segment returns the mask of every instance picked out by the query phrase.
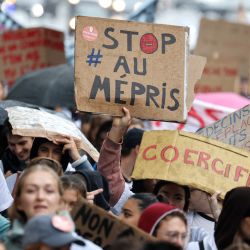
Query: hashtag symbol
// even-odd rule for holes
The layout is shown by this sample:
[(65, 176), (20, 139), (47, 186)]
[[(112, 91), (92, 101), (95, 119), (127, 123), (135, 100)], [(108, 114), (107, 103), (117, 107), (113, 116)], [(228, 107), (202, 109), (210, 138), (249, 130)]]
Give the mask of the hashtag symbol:
[(98, 64), (102, 63), (101, 62), (101, 57), (102, 59), (103, 55), (102, 56), (99, 49), (97, 53), (95, 53), (95, 49), (92, 49), (91, 55), (90, 53), (87, 57), (89, 59), (85, 61), (89, 64), (90, 67), (93, 63), (95, 68), (97, 65)]

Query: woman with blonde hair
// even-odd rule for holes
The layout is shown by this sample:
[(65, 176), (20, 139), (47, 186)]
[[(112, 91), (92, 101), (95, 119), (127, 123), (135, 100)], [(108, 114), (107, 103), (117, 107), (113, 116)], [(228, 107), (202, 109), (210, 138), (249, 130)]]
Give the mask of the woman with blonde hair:
[(17, 250), (22, 249), (22, 239), (24, 232), (24, 227), (28, 220), (38, 215), (50, 214), (58, 212), (60, 210), (62, 198), (63, 191), (61, 185), (59, 177), (55, 171), (47, 166), (41, 164), (37, 164), (23, 171), (23, 172), (18, 181), (16, 188), (15, 198), (13, 204), (10, 208), (8, 212), (11, 223), (11, 229), (7, 232), (3, 238), (5, 244), (7, 249)]

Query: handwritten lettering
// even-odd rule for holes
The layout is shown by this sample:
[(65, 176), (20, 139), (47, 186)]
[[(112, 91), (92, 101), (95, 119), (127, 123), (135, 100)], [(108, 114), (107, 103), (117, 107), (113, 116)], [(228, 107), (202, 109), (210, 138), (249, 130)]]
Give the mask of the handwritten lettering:
[(106, 218), (102, 218), (100, 215), (100, 214), (94, 212), (91, 208), (84, 204), (74, 217), (74, 221), (77, 221), (78, 219), (81, 221), (81, 225), (86, 226), (85, 230), (89, 230), (98, 234), (103, 234), (104, 237), (107, 238), (110, 236), (114, 225), (114, 222), (109, 220)]
[(246, 167), (238, 165), (234, 166), (230, 163), (224, 161), (218, 157), (214, 158), (210, 153), (193, 149), (185, 148), (183, 155), (179, 152), (180, 150), (176, 147), (172, 145), (160, 146), (155, 144), (147, 146), (145, 149), (142, 149), (142, 159), (146, 161), (159, 161), (159, 160), (164, 162), (171, 163), (175, 161), (182, 161), (187, 166), (195, 166), (199, 168), (207, 171), (211, 171), (217, 175), (227, 178), (231, 178), (234, 182), (238, 182), (242, 179), (246, 179), (246, 185), (250, 186), (250, 172)]
[[(174, 88), (170, 90), (169, 95), (167, 97), (166, 88), (166, 83), (162, 83), (162, 89), (152, 85), (148, 85), (136, 82), (129, 83), (125, 81), (121, 80), (116, 80), (114, 84), (115, 84), (115, 96), (111, 97), (111, 85), (109, 77), (104, 77), (102, 81), (101, 76), (96, 75), (93, 82), (90, 92), (89, 98), (94, 100), (98, 98), (103, 97), (106, 102), (111, 102), (123, 104), (128, 104), (132, 106), (136, 105), (137, 103), (136, 101), (139, 96), (140, 102), (143, 97), (145, 106), (153, 106), (157, 108), (167, 109), (171, 111), (177, 110), (179, 106), (178, 96), (180, 91)], [(125, 94), (123, 86), (130, 85), (130, 93)], [(127, 96), (126, 100), (122, 100), (121, 97), (122, 95)], [(129, 99), (131, 101), (125, 101)]]
[[(158, 45), (159, 43), (156, 37), (154, 36), (153, 35), (154, 39), (150, 36), (149, 40), (144, 36), (150, 34), (145, 34), (139, 35), (139, 32), (126, 30), (122, 30), (116, 31), (115, 28), (111, 27), (107, 27), (104, 31), (104, 36), (109, 40), (101, 46), (105, 47), (103, 48), (110, 49), (115, 49), (119, 47), (119, 42), (115, 36), (116, 35), (120, 34), (124, 34), (126, 37), (127, 51), (135, 51), (139, 47), (144, 53), (148, 53), (148, 49), (150, 54), (154, 52), (158, 49)], [(160, 53), (164, 54), (167, 52), (167, 48), (175, 43), (176, 43), (176, 38), (173, 34), (167, 33), (162, 33), (160, 39), (161, 49)], [(133, 43), (135, 37), (136, 37), (139, 36), (140, 43), (138, 43), (136, 48), (135, 49), (134, 41)], [(152, 40), (156, 41), (152, 44)]]
[(239, 146), (240, 145), (247, 148), (247, 146), (248, 132), (250, 128), (250, 106), (247, 106), (235, 112), (230, 114), (222, 119), (217, 121), (211, 125), (197, 132), (197, 134), (203, 135), (208, 137), (215, 138), (218, 140), (229, 143), (231, 145)]

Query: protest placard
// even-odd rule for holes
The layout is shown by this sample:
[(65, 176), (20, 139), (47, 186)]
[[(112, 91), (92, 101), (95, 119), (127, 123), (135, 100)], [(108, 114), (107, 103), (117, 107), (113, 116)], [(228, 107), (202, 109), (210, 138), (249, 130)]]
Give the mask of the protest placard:
[[(181, 130), (189, 132), (195, 132), (199, 129), (203, 128), (216, 121), (235, 111), (236, 109), (218, 105), (197, 99), (195, 99), (191, 108), (189, 112), (188, 111), (188, 116), (186, 122), (184, 123), (165, 122), (157, 121), (152, 121), (150, 122), (150, 126), (151, 130)], [(232, 98), (234, 94), (232, 93), (228, 93), (227, 92), (226, 97), (231, 98), (231, 100), (235, 100)], [(202, 94), (207, 96), (209, 94), (205, 93), (207, 94)], [(202, 95), (200, 94), (195, 97)]]
[(96, 149), (85, 136), (77, 127), (72, 121), (56, 115), (57, 114), (52, 114), (45, 111), (26, 107), (13, 106), (13, 107), (6, 108), (12, 129), (12, 134), (22, 136), (41, 137), (45, 138), (56, 143), (56, 139), (58, 139), (64, 136), (68, 136), (73, 138), (76, 144), (77, 148), (85, 151), (97, 162), (99, 158), (99, 153)]
[(0, 77), (11, 85), (12, 85), (15, 80), (26, 73), (32, 71), (36, 69), (42, 68), (54, 65), (62, 64), (66, 61), (64, 53), (64, 36), (62, 32), (56, 31), (51, 29), (43, 28), (31, 28), (27, 29), (21, 29), (14, 31), (7, 31), (0, 35), (0, 62), (2, 70)]
[(211, 59), (210, 58), (207, 62), (202, 74), (202, 76), (195, 86), (195, 91), (196, 93), (203, 92), (233, 92), (240, 93), (239, 78), (240, 78), (239, 71), (239, 67), (238, 63), (234, 62), (222, 62), (217, 60)]
[(137, 179), (158, 179), (171, 181), (183, 185), (187, 185), (211, 193), (220, 190), (222, 198), (227, 191), (238, 186), (250, 186), (250, 167), (249, 165), (250, 155), (247, 151), (236, 148), (213, 139), (208, 138), (190, 133), (181, 131), (145, 131), (143, 137), (132, 178)]
[[(194, 84), (200, 77), (205, 64), (205, 58), (202, 57), (190, 56), (188, 48), (188, 35), (189, 29), (186, 27), (151, 24), (122, 21), (89, 17), (77, 17), (76, 26), (75, 78), (75, 90), (76, 102), (78, 110), (83, 111), (95, 112), (121, 116), (122, 112), (121, 107), (126, 106), (130, 111), (132, 116), (144, 119), (163, 120), (182, 121), (186, 120), (188, 109), (193, 101), (190, 97), (194, 91)], [(192, 70), (197, 68), (200, 70)]]
[(250, 151), (250, 104), (241, 109), (234, 112), (226, 116), (212, 124), (207, 126), (201, 130), (197, 131), (197, 134), (205, 136), (210, 138), (214, 138), (218, 140), (237, 147), (245, 149)]
[(155, 239), (150, 235), (137, 228), (133, 227), (122, 221), (117, 217), (96, 206), (91, 204), (86, 201), (81, 201), (79, 205), (76, 207), (72, 213), (72, 217), (75, 223), (76, 227), (76, 232), (83, 237), (92, 241), (96, 244), (100, 246), (104, 249), (111, 245), (116, 241), (124, 238), (128, 240), (135, 241), (151, 241)]
[[(200, 23), (199, 34), (196, 46), (194, 52), (200, 55), (205, 56), (209, 59), (215, 59), (224, 63), (238, 63), (239, 75), (244, 78), (246, 77), (249, 78), (250, 62), (249, 52), (250, 44), (249, 38), (250, 32), (250, 26), (245, 24), (229, 22), (224, 20), (211, 20), (202, 18)], [(250, 88), (248, 90), (250, 93)]]

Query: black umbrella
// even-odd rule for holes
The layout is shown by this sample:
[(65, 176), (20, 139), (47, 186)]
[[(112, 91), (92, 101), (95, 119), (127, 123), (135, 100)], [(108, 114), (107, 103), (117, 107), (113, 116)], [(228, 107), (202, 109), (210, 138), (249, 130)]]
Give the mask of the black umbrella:
[(6, 134), (8, 130), (9, 125), (8, 120), (8, 115), (7, 111), (2, 108), (0, 108), (0, 159), (2, 155), (2, 154), (6, 148), (8, 144), (7, 143), (7, 136)]
[(74, 77), (73, 68), (66, 64), (57, 66), (51, 67), (29, 73), (18, 79), (15, 83), (13, 87), (8, 94), (7, 99), (10, 99), (20, 101), (37, 105), (49, 108), (54, 108), (58, 106), (71, 108), (75, 108), (74, 93)]
[(13, 100), (3, 100), (5, 101), (0, 101), (0, 108), (5, 109), (9, 107), (19, 106), (23, 107), (27, 107), (37, 109), (41, 108), (37, 105), (35, 105), (19, 101)]
[(8, 120), (8, 115), (7, 111), (2, 108), (0, 108), (0, 126), (4, 126), (5, 124)]

